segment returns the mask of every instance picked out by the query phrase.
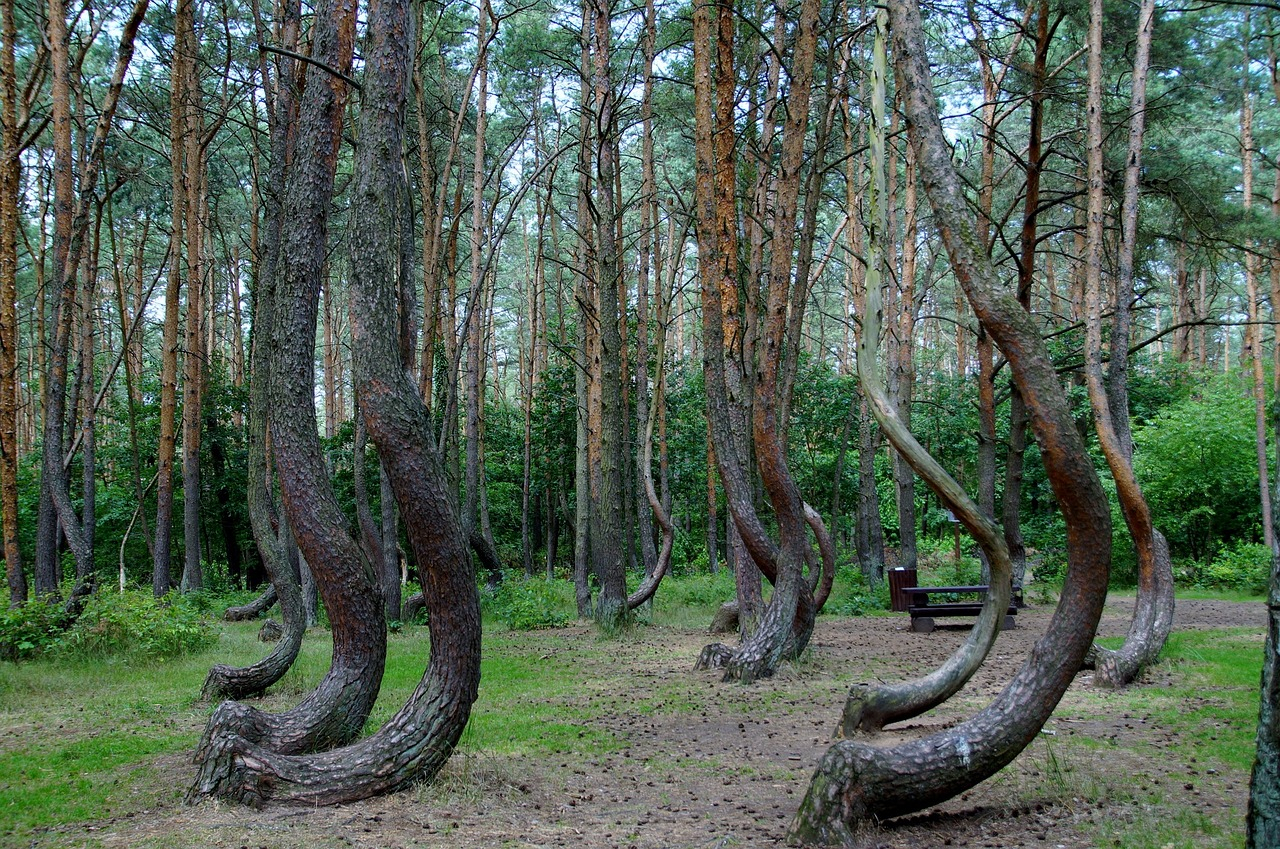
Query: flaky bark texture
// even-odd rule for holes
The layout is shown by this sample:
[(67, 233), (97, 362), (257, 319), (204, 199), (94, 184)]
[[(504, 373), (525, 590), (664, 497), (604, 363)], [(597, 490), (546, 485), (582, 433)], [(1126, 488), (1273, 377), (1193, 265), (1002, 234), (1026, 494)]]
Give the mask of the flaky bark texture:
[(19, 125), (16, 56), (17, 31), (13, 3), (6, 3), (0, 9), (0, 189), (0, 514), (10, 607), (26, 603), (28, 591), (19, 544), (18, 492), (17, 488), (18, 458), (16, 425), (18, 404), (17, 371), (18, 328), (16, 314), (18, 199), (21, 186), (21, 129)]
[(871, 217), (866, 285), (866, 307), (856, 360), (860, 384), (883, 433), (887, 436), (900, 458), (933, 489), (977, 540), (990, 564), (990, 590), (986, 595), (981, 612), (966, 641), (939, 668), (915, 680), (882, 685), (855, 684), (847, 699), (837, 735), (845, 738), (857, 732), (877, 732), (887, 723), (916, 716), (948, 699), (964, 685), (982, 663), (994, 642), (1008, 606), (1011, 589), (1009, 555), (999, 528), (913, 436), (880, 375), (877, 353), (882, 322), (882, 277), (885, 255), (885, 87), (887, 71), (884, 40), (885, 19), (881, 13), (873, 55), (871, 105), (870, 157), (872, 170), (868, 200)]
[[(718, 644), (704, 648), (698, 667), (725, 665), (725, 679), (746, 682), (771, 675), (783, 659), (798, 656), (808, 644), (814, 621), (814, 600), (802, 573), (809, 549), (802, 501), (788, 469), (778, 419), (780, 366), (784, 353), (791, 278), (792, 240), (795, 235), (804, 137), (817, 36), (817, 2), (804, 2), (797, 27), (791, 70), (792, 85), (774, 203), (774, 240), (788, 250), (775, 250), (769, 270), (769, 292), (762, 350), (753, 389), (753, 435), (760, 474), (777, 518), (781, 545), (773, 544), (754, 509), (752, 487), (734, 439), (726, 373), (727, 329), (734, 325), (731, 299), (737, 287), (733, 199), (732, 86), (733, 3), (718, 3), (717, 109), (712, 109), (711, 24), (709, 9), (699, 5), (694, 11), (694, 67), (697, 224), (703, 305), (704, 363), (710, 428), (716, 462), (735, 525), (751, 558), (776, 589), (750, 636), (734, 651)], [(713, 120), (726, 124), (713, 140)]]
[[(279, 273), (284, 181), (293, 140), (291, 134), (297, 119), (297, 104), (293, 90), (294, 61), (285, 59), (277, 76), (277, 92), (270, 124), (271, 144), (267, 183), (264, 194), (266, 232), (261, 244), (261, 260), (253, 293), (254, 314), (247, 437), (247, 506), (251, 527), (260, 558), (272, 584), (270, 589), (247, 607), (228, 609), (223, 618), (254, 618), (279, 600), (284, 634), (269, 655), (242, 669), (219, 663), (211, 669), (201, 690), (204, 698), (242, 699), (261, 694), (283, 676), (296, 660), (308, 622), (296, 557), (290, 559), (281, 538), (291, 539), (291, 533), (275, 510), (269, 482), (273, 475), (268, 458), (268, 416), (274, 342), (276, 277)], [(288, 50), (297, 47), (299, 6), (296, 0), (283, 4), (281, 39)], [(252, 722), (264, 718), (247, 709), (232, 716)]]
[(454, 507), (448, 478), (430, 446), (429, 416), (402, 361), (397, 342), (397, 244), (400, 228), (392, 226), (408, 197), (400, 169), (404, 102), (413, 37), (409, 3), (404, 0), (384, 0), (371, 6), (361, 127), (352, 233), (352, 300), (357, 390), (369, 433), (387, 462), (387, 471), (420, 567), (430, 612), (431, 660), (426, 673), (406, 704), (375, 735), (356, 744), (311, 756), (281, 756), (234, 736), (222, 738), (210, 756), (227, 764), (217, 794), (255, 806), (276, 800), (310, 804), (333, 804), (358, 800), (431, 778), (447, 760), (462, 732), (477, 693), (480, 655), (479, 599), (460, 521)]
[(914, 812), (952, 797), (997, 772), (1033, 740), (1071, 682), (1092, 639), (1103, 605), (1110, 563), (1110, 519), (1106, 498), (1073, 420), (1047, 350), (1031, 319), (1013, 297), (1004, 294), (974, 231), (972, 216), (952, 163), (934, 99), (918, 6), (909, 0), (889, 0), (895, 61), (912, 143), (917, 147), (921, 176), (954, 271), (977, 314), (1007, 358), (1027, 406), (1052, 488), (1066, 521), (1069, 569), (1050, 628), (1002, 693), (984, 711), (943, 732), (892, 747), (878, 748), (850, 741), (837, 742), (823, 757), (788, 835), (795, 842), (851, 844), (857, 823)]
[[(317, 434), (314, 398), (314, 348), (330, 201), (347, 83), (308, 64), (299, 114), (293, 163), (286, 178), (282, 233), (273, 304), (274, 313), (270, 347), (269, 423), (286, 519), (321, 589), (333, 634), (332, 666), (317, 687), (294, 710), (274, 716), (235, 702), (223, 702), (211, 717), (195, 757), (199, 772), (188, 798), (210, 795), (247, 799), (243, 766), (227, 754), (245, 745), (282, 753), (314, 751), (344, 744), (361, 732), (377, 695), (385, 662), (386, 630), (369, 565), (348, 532), (345, 517), (335, 499)], [(337, 70), (349, 68), (354, 44), (355, 0), (322, 2), (315, 15), (313, 59)]]

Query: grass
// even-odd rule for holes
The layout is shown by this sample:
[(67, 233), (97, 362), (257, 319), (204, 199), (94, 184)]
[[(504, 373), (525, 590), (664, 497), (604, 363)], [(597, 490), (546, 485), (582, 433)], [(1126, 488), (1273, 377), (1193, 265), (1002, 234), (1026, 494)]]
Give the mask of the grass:
[[(1245, 776), (1252, 762), (1261, 643), (1256, 629), (1176, 632), (1146, 685), (1119, 693), (1084, 691), (1070, 695), (1058, 712), (1058, 736), (1043, 736), (1021, 762), (1022, 774), (1003, 776), (1016, 800), (1057, 805), (1107, 803), (1108, 817), (1092, 826), (1099, 847), (1236, 847), (1242, 812), (1232, 809), (1197, 810), (1186, 805), (1185, 783), (1210, 790), (1209, 772)], [(211, 662), (248, 663), (264, 654), (253, 623), (217, 623), (218, 641), (210, 650), (172, 660), (40, 660), (22, 664), (0, 663), (0, 846), (33, 845), (49, 829), (79, 830), (75, 824), (128, 816), (176, 805), (192, 772), (187, 760), (212, 706), (196, 702), (200, 686)], [(824, 674), (826, 659), (818, 653), (781, 677), (798, 681), (787, 693), (778, 688), (708, 688), (675, 675), (637, 683), (613, 658), (619, 651), (659, 660), (665, 649), (645, 637), (666, 630), (703, 631), (716, 605), (732, 593), (731, 579), (724, 573), (664, 583), (649, 618), (618, 639), (604, 639), (589, 625), (529, 632), (509, 630), (486, 616), (481, 691), (458, 752), (437, 789), (419, 791), (467, 798), (516, 781), (503, 771), (524, 758), (545, 761), (619, 752), (624, 742), (597, 721), (605, 706), (622, 698), (636, 716), (697, 716), (713, 698), (736, 699), (758, 716), (789, 716), (784, 700), (805, 699), (807, 676)], [(390, 637), (387, 672), (369, 727), (372, 731), (401, 706), (421, 678), (430, 650), (426, 626), (408, 626)], [(310, 632), (295, 668), (258, 704), (268, 710), (288, 709), (324, 675), (332, 646), (326, 631)], [(1065, 735), (1067, 721), (1106, 723), (1127, 715), (1163, 728), (1177, 745), (1158, 749), (1147, 738), (1113, 741), (1102, 735)], [(1187, 765), (1184, 776), (1158, 785), (1142, 778), (1143, 764), (1173, 756)], [(713, 757), (671, 763), (670, 769), (727, 768)], [(1133, 776), (1102, 768), (1107, 761), (1136, 764)]]
[[(1257, 628), (1173, 632), (1157, 666), (1148, 672), (1144, 685), (1119, 692), (1092, 690), (1072, 692), (1049, 723), (1056, 736), (1043, 736), (1029, 751), (1034, 770), (1031, 782), (1016, 782), (1022, 803), (1107, 805), (1105, 816), (1088, 817), (1096, 845), (1141, 849), (1194, 849), (1243, 846), (1243, 810), (1231, 801), (1247, 783), (1254, 756), (1262, 641)], [(1158, 734), (1127, 738), (1123, 731), (1129, 725), (1158, 730)], [(1070, 734), (1071, 727), (1089, 728), (1093, 733)]]

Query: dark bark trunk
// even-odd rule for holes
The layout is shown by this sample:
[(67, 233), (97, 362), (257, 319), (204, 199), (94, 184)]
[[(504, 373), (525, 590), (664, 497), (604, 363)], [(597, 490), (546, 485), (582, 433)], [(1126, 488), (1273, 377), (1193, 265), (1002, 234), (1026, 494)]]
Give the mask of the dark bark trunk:
[(413, 38), (409, 2), (385, 0), (370, 12), (370, 43), (364, 52), (368, 66), (360, 135), (364, 142), (358, 155), (355, 227), (352, 234), (355, 367), (361, 410), (382, 457), (420, 567), (430, 615), (431, 659), (425, 675), (406, 704), (373, 736), (354, 745), (311, 756), (280, 756), (233, 736), (223, 738), (213, 757), (226, 764), (220, 784), (205, 791), (255, 805), (272, 800), (334, 805), (365, 798), (433, 778), (457, 745), (476, 696), (480, 669), (480, 620), (478, 595), (461, 524), (453, 505), (452, 486), (430, 444), (429, 415), (401, 360), (396, 331), (395, 240), (400, 228), (387, 226), (398, 204), (409, 200), (400, 165), (404, 103)]
[[(315, 425), (314, 348), (329, 208), (347, 83), (313, 66), (308, 66), (299, 110), (295, 154), (285, 181), (281, 239), (274, 288), (268, 419), (286, 518), (322, 593), (334, 637), (331, 668), (314, 691), (293, 711), (277, 715), (265, 714), (235, 702), (225, 702), (213, 713), (197, 752), (198, 776), (189, 796), (216, 795), (242, 799), (240, 764), (227, 753), (246, 745), (285, 755), (343, 745), (360, 732), (377, 696), (385, 660), (386, 632), (380, 603), (367, 562), (348, 532), (346, 520), (334, 496)], [(351, 66), (356, 6), (349, 0), (322, 3), (315, 16), (313, 59), (343, 72)]]
[(1280, 845), (1280, 558), (1273, 558), (1268, 603), (1268, 621), (1261, 676), (1260, 710), (1256, 735), (1256, 756), (1251, 776), (1249, 801), (1246, 819), (1246, 844), (1249, 849), (1262, 849)]
[[(248, 514), (259, 557), (272, 585), (249, 609), (262, 605), (262, 613), (278, 598), (285, 635), (267, 657), (241, 670), (221, 664), (211, 669), (203, 689), (206, 697), (246, 698), (261, 693), (279, 680), (295, 661), (308, 623), (295, 556), (291, 561), (284, 540), (291, 540), (290, 530), (275, 509), (271, 490), (272, 470), (268, 457), (269, 441), (270, 378), (275, 319), (275, 283), (280, 261), (283, 191), (287, 154), (292, 145), (290, 131), (297, 118), (292, 59), (282, 62), (270, 125), (270, 158), (264, 191), (265, 235), (261, 241), (258, 273), (252, 292), (254, 320), (250, 354), (249, 419), (247, 433), (246, 493)], [(281, 41), (289, 50), (297, 46), (299, 3), (284, 3), (281, 27)]]
[(385, 464), (380, 464), (381, 531), (382, 535), (381, 558), (375, 562), (377, 569), (377, 583), (383, 602), (384, 613), (389, 622), (400, 620), (401, 602), (401, 579), (399, 563), (398, 526), (398, 514), (390, 481)]
[(891, 747), (872, 747), (845, 740), (834, 745), (821, 762), (789, 833), (798, 842), (852, 842), (855, 823), (914, 812), (960, 793), (1007, 765), (1037, 734), (1070, 684), (1091, 641), (1102, 609), (1110, 564), (1110, 519), (1106, 498), (1070, 412), (1065, 395), (1038, 329), (1014, 298), (1004, 295), (978, 238), (937, 114), (918, 7), (907, 0), (890, 0), (895, 60), (912, 142), (917, 147), (922, 178), (954, 270), (978, 316), (1006, 356), (1030, 412), (1050, 482), (1067, 525), (1069, 569), (1055, 616), (1024, 665), (992, 704), (968, 720), (940, 733)]
[(595, 109), (595, 202), (592, 208), (597, 239), (597, 314), (600, 352), (599, 483), (593, 495), (590, 558), (600, 586), (594, 617), (605, 630), (614, 630), (626, 623), (628, 615), (624, 560), (624, 518), (627, 493), (624, 484), (624, 422), (619, 290), (621, 268), (617, 234), (617, 197), (615, 193), (615, 164), (617, 160), (617, 129), (613, 85), (611, 79), (611, 0), (591, 0), (593, 101)]

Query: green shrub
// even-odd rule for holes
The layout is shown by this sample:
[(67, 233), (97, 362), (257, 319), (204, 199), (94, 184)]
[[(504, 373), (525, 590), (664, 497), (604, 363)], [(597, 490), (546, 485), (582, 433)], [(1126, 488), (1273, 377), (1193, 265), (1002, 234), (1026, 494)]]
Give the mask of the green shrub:
[(533, 630), (562, 627), (569, 622), (569, 615), (565, 612), (562, 600), (554, 584), (542, 578), (529, 578), (509, 574), (505, 580), (496, 587), (482, 590), (482, 609), (489, 613), (512, 630)]
[(1198, 586), (1209, 588), (1233, 589), (1253, 594), (1267, 594), (1271, 571), (1271, 552), (1265, 544), (1241, 542), (1234, 546), (1220, 551), (1213, 560), (1199, 570), (1193, 579)]
[(207, 620), (200, 615), (198, 603), (173, 594), (157, 602), (149, 593), (139, 591), (117, 592), (103, 591), (91, 598), (82, 614), (53, 647), (57, 654), (66, 657), (87, 657), (126, 655), (154, 658), (170, 658), (197, 651), (210, 645), (217, 638)]
[(0, 610), (0, 659), (13, 661), (31, 658), (51, 648), (61, 636), (64, 617), (60, 604), (34, 600), (20, 607)]
[(850, 562), (843, 562), (838, 565), (831, 595), (823, 609), (823, 615), (860, 616), (878, 611), (887, 610), (891, 607), (888, 580), (881, 581), (875, 588), (869, 588), (857, 564)]

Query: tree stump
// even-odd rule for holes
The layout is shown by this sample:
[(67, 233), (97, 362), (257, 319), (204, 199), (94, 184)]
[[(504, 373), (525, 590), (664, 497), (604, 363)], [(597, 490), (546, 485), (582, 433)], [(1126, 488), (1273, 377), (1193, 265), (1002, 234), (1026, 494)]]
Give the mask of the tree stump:
[(281, 624), (272, 619), (268, 619), (263, 622), (258, 634), (258, 641), (268, 643), (279, 641), (285, 632)]

